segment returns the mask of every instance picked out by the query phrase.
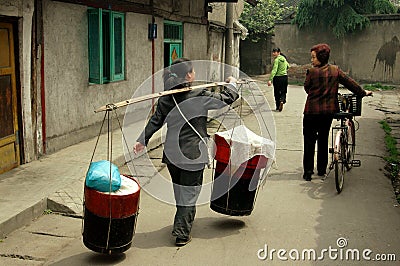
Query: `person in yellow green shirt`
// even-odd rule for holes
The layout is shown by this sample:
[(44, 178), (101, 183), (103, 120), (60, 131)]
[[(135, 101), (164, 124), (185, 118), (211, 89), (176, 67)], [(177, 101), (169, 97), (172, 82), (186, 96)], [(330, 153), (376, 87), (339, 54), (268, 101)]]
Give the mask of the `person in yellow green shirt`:
[(286, 98), (288, 83), (288, 77), (287, 72), (289, 65), (285, 56), (281, 52), (280, 48), (275, 48), (272, 50), (272, 54), (275, 59), (274, 60), (273, 66), (268, 82), (268, 86), (274, 85), (274, 95), (276, 107), (276, 110), (280, 112), (283, 110), (283, 106), (286, 102)]

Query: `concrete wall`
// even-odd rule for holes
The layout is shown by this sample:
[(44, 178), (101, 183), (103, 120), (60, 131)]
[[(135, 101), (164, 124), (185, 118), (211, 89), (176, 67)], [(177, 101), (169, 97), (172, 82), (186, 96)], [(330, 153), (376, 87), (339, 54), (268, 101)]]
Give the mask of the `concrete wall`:
[(184, 32), (183, 53), (184, 57), (190, 58), (192, 60), (204, 60), (208, 59), (207, 56), (207, 26), (199, 24), (185, 23), (183, 27), (184, 28)]
[(216, 28), (210, 28), (209, 32), (208, 33), (208, 40), (209, 40), (208, 44), (208, 48), (209, 60), (220, 62), (224, 62), (224, 55), (225, 57), (224, 50), (225, 43), (224, 40), (224, 31), (220, 29)]
[[(156, 14), (161, 15), (169, 19), (173, 20), (173, 17), (176, 15), (187, 17), (189, 19), (201, 18), (205, 16), (204, 1), (194, 0), (158, 0), (153, 2), (154, 6), (155, 6), (156, 10), (155, 9)], [(131, 0), (131, 2), (138, 2), (137, 0)], [(150, 3), (150, 0), (147, 0), (148, 4)]]
[(302, 66), (310, 64), (310, 49), (314, 44), (326, 42), (331, 46), (331, 53), (330, 62), (338, 64), (343, 70), (347, 72), (355, 79), (359, 81), (371, 83), (375, 82), (395, 84), (400, 84), (400, 56), (398, 56), (400, 51), (400, 15), (370, 16), (371, 23), (369, 27), (362, 31), (347, 36), (341, 39), (337, 39), (332, 33), (324, 31), (314, 30), (300, 30), (289, 22), (276, 24), (275, 29), (275, 35), (272, 39), (272, 46), (280, 47), (282, 51), (288, 58), (289, 63)]
[[(133, 94), (133, 89), (139, 86), (142, 81), (151, 75), (151, 43), (147, 38), (147, 26), (151, 19), (149, 15), (126, 14), (126, 79), (123, 81), (100, 85), (88, 85), (88, 54), (87, 7), (80, 5), (75, 5), (52, 1), (45, 1), (44, 12), (44, 53), (46, 116), (47, 152), (51, 152), (86, 139), (96, 134), (96, 126), (103, 118), (103, 114), (95, 114), (94, 110), (107, 103), (118, 102), (128, 98)], [(156, 53), (161, 54), (159, 48)]]
[[(211, 21), (217, 21), (222, 23), (225, 24), (226, 20), (226, 3), (222, 2), (216, 2), (212, 3), (207, 4), (212, 8), (212, 12), (208, 13), (208, 19)], [(236, 20), (240, 17), (240, 15), (243, 11), (244, 6), (244, 2), (243, 0), (239, 0), (235, 3), (233, 3), (234, 7), (233, 15), (233, 19)]]
[(254, 42), (248, 38), (241, 42), (240, 47), (240, 70), (244, 72), (249, 75), (256, 75), (265, 74), (270, 71), (271, 59), (271, 49), (272, 51), (271, 42), (271, 36), (269, 35), (264, 39), (257, 41), (259, 42)]

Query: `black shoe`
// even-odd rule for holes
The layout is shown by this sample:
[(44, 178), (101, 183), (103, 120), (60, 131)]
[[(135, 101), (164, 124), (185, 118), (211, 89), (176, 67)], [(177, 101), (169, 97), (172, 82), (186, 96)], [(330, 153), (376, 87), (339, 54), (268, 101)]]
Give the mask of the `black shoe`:
[(312, 180), (311, 175), (312, 174), (306, 174), (306, 172), (303, 176), (303, 179), (307, 181), (311, 181)]
[(283, 109), (283, 104), (285, 104), (281, 101), (278, 108), (278, 109), (280, 113)]
[(318, 176), (324, 176), (326, 173), (327, 172), (318, 172)]
[(184, 246), (190, 242), (192, 238), (191, 236), (186, 237), (188, 238), (183, 238), (177, 237), (176, 240), (175, 245), (179, 247)]

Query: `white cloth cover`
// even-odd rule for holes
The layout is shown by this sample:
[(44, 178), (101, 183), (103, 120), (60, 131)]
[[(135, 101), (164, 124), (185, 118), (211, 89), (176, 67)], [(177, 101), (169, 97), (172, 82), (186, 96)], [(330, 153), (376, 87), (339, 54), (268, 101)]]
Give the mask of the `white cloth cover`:
[[(230, 156), (230, 164), (232, 168), (236, 171), (240, 165), (253, 157), (257, 155), (263, 155), (269, 159), (269, 162), (272, 162), (275, 156), (275, 144), (272, 140), (259, 136), (243, 125), (240, 125), (229, 130), (215, 133), (217, 135), (225, 139), (228, 144), (231, 143), (230, 147), (231, 151)], [(266, 164), (270, 166), (270, 163)]]
[(121, 179), (121, 185), (119, 189), (113, 192), (99, 192), (101, 193), (109, 195), (109, 194), (117, 196), (123, 196), (133, 194), (140, 190), (138, 183), (134, 181), (134, 180), (123, 175), (120, 175)]

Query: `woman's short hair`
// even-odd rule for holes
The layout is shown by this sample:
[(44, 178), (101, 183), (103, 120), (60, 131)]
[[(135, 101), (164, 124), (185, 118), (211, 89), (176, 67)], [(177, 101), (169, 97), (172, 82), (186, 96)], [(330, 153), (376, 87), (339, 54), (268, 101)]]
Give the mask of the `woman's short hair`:
[(180, 58), (175, 60), (174, 60), (170, 66), (166, 68), (165, 68), (163, 76), (164, 80), (164, 84), (165, 90), (168, 90), (176, 88), (185, 87), (190, 85), (191, 84), (187, 83), (186, 78), (187, 73), (189, 73), (193, 72), (193, 65), (191, 61), (189, 59), (185, 58)]
[(310, 51), (314, 51), (319, 62), (323, 65), (327, 64), (329, 59), (330, 53), (330, 48), (328, 44), (322, 43), (321, 44), (317, 44), (312, 47)]
[(183, 57), (173, 61), (170, 67), (170, 71), (173, 73), (174, 73), (180, 78), (185, 78), (187, 73), (191, 73), (193, 71), (193, 67), (192, 62), (188, 59)]

